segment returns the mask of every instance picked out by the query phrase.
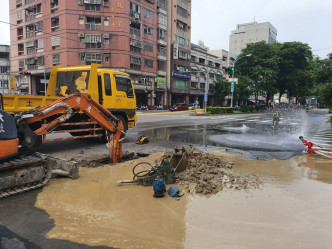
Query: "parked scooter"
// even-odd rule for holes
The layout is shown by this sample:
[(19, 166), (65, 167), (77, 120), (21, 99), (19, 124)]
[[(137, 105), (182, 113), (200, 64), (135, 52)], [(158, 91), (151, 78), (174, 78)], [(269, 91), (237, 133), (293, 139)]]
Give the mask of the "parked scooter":
[(155, 107), (157, 108), (155, 109), (159, 110), (163, 110), (163, 106), (161, 105), (159, 105)]

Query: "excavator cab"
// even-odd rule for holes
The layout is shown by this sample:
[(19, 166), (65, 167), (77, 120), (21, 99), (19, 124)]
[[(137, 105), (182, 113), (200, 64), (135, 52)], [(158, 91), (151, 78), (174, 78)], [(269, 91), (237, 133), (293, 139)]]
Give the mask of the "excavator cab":
[(18, 151), (18, 147), (19, 141), (17, 137), (17, 131), (15, 122), (14, 117), (2, 110), (0, 110), (0, 161), (5, 161), (10, 159), (16, 155)]

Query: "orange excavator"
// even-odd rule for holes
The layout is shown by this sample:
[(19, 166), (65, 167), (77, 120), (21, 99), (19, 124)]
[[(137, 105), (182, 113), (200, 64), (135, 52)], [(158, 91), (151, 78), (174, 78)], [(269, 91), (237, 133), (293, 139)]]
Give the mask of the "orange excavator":
[[(13, 116), (3, 111), (3, 104), (0, 95), (0, 198), (9, 196), (38, 188), (48, 183), (51, 177), (52, 173), (56, 173), (74, 178), (78, 178), (78, 167), (63, 160), (48, 157), (37, 153), (31, 156), (26, 156), (33, 148), (43, 143), (41, 142), (68, 139), (75, 139), (85, 137), (91, 137), (106, 136), (110, 151), (110, 156), (113, 163), (117, 163), (118, 159), (122, 157), (122, 142), (125, 137), (124, 126), (121, 119), (117, 118), (109, 111), (90, 97), (88, 93), (75, 92), (61, 99), (59, 99), (43, 107), (37, 107), (29, 111)], [(46, 140), (46, 135), (69, 132), (70, 133), (80, 133), (89, 131), (89, 135), (50, 139)], [(90, 119), (77, 122), (75, 116), (83, 113)], [(83, 130), (82, 127), (90, 127)]]

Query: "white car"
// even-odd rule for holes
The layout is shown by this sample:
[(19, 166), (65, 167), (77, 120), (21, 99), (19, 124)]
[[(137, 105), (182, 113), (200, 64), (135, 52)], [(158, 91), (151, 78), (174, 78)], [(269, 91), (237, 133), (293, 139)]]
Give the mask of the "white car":
[(196, 107), (195, 103), (189, 103), (188, 105), (188, 109), (191, 110), (195, 110), (196, 108)]

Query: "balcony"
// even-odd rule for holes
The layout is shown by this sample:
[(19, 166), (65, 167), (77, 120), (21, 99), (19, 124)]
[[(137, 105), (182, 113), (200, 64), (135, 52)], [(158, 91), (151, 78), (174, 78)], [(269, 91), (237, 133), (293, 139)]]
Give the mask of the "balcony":
[(158, 39), (157, 42), (158, 44), (163, 46), (167, 46), (167, 42), (166, 41), (162, 39)]
[(166, 76), (166, 71), (160, 70), (158, 70), (157, 73), (158, 76)]
[(100, 31), (101, 29), (101, 24), (88, 23), (86, 25), (85, 24), (86, 30), (91, 30)]
[(33, 14), (29, 14), (31, 15), (26, 15), (26, 21), (30, 21), (35, 19), (35, 15)]
[(161, 13), (167, 15), (167, 11), (164, 9), (158, 7), (157, 9), (157, 13)]
[(140, 29), (138, 29), (130, 27), (130, 33), (136, 36), (140, 37)]
[(166, 56), (161, 54), (158, 54), (157, 57), (157, 59), (162, 61), (166, 61)]

